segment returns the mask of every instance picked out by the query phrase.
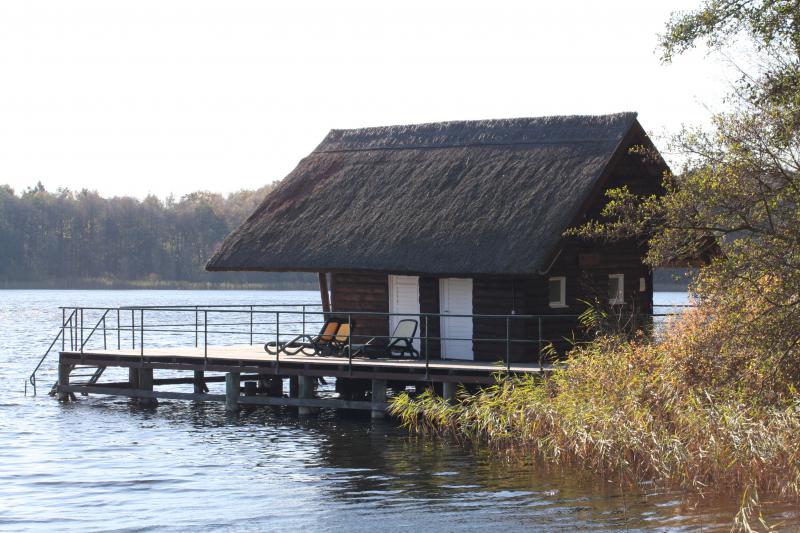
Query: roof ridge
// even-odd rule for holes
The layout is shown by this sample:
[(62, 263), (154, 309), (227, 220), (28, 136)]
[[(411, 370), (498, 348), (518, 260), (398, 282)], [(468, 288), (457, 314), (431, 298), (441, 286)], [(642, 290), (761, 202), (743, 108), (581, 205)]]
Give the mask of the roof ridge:
[(541, 140), (535, 141), (505, 142), (486, 142), (458, 143), (434, 145), (411, 145), (382, 147), (362, 148), (336, 149), (325, 150), (315, 149), (313, 153), (334, 153), (357, 152), (389, 150), (387, 151), (404, 150), (431, 150), (461, 147), (500, 146), (548, 145), (567, 144), (585, 144), (603, 142), (611, 139), (581, 139), (577, 140), (565, 139), (546, 141)]
[(606, 140), (616, 140), (628, 130), (636, 120), (637, 115), (634, 111), (613, 114), (530, 117), (482, 120), (438, 122), (406, 125), (384, 126), (355, 129), (332, 129), (315, 149), (314, 153), (346, 152), (350, 151), (416, 149), (462, 146), (495, 146), (579, 143)]
[(497, 124), (514, 122), (519, 121), (535, 121), (558, 120), (576, 119), (617, 118), (638, 118), (638, 112), (634, 111), (620, 111), (620, 112), (600, 114), (552, 115), (482, 119), (473, 119), (440, 121), (416, 123), (396, 124), (377, 126), (369, 126), (358, 128), (332, 128), (329, 133), (338, 132), (357, 132), (386, 130), (400, 128), (419, 128), (435, 126), (453, 126), (458, 125), (475, 126), (483, 124)]

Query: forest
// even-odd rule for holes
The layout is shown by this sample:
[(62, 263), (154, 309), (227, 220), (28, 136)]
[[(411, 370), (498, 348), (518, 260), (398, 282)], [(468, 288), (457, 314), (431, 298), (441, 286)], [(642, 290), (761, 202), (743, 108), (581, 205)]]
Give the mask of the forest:
[(7, 185), (0, 185), (0, 288), (90, 288), (94, 287), (125, 288), (317, 288), (314, 275), (285, 273), (209, 273), (204, 270), (205, 263), (228, 233), (242, 222), (276, 184), (272, 183), (257, 190), (242, 190), (225, 196), (208, 192), (194, 192), (178, 199), (149, 196), (142, 200), (130, 197), (104, 198), (94, 191), (61, 189), (49, 191), (39, 184), (18, 193)]

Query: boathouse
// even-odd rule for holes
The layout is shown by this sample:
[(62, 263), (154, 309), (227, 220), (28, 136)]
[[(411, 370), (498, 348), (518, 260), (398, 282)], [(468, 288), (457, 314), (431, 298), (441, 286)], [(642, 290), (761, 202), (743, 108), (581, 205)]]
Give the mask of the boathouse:
[(634, 241), (607, 243), (564, 237), (565, 230), (598, 216), (606, 202), (605, 191), (622, 185), (641, 195), (659, 194), (663, 174), (667, 169), (633, 112), (596, 116), (563, 116), (451, 122), (332, 131), (263, 201), (254, 213), (224, 241), (206, 267), (211, 271), (283, 271), (319, 273), (324, 308), (336, 314), (359, 313), (352, 332), (361, 339), (388, 335), (402, 316), (420, 318), (416, 342), (426, 358), (502, 361), (504, 351), (515, 362), (537, 361), (543, 339), (558, 345), (577, 331), (577, 317), (591, 300), (633, 314), (652, 314), (652, 272), (643, 262), (645, 244)]

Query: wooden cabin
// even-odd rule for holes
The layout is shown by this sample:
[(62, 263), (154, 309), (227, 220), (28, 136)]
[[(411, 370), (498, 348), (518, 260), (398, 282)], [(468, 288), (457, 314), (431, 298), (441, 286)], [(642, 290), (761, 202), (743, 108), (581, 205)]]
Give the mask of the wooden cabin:
[[(354, 332), (361, 338), (389, 334), (398, 318), (381, 313), (434, 314), (421, 320), (419, 348), (432, 357), (496, 361), (509, 351), (512, 362), (536, 361), (542, 338), (557, 344), (577, 330), (577, 316), (587, 308), (583, 301), (599, 300), (612, 307), (645, 314), (652, 312), (652, 271), (642, 262), (646, 247), (640, 242), (601, 243), (563, 237), (565, 230), (600, 214), (607, 189), (627, 185), (635, 194), (660, 194), (662, 174), (669, 169), (659, 156), (644, 157), (630, 148), (640, 146), (656, 151), (633, 112), (598, 116), (564, 116), (451, 122), (331, 131), (317, 148), (304, 158), (243, 224), (227, 238), (206, 266), (210, 271), (290, 271), (319, 273), (325, 301), (330, 281), (330, 305), (334, 313), (375, 312), (375, 316), (358, 316)], [(507, 334), (515, 340), (507, 346)]]

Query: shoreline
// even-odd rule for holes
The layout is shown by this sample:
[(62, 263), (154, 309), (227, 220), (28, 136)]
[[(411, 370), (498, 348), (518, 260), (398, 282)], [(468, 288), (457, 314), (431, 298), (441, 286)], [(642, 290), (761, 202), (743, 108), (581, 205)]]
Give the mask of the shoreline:
[[(242, 291), (255, 290), (319, 290), (318, 284), (314, 283), (243, 283), (217, 282), (178, 282), (116, 281), (112, 282), (78, 281), (63, 282), (59, 280), (51, 282), (0, 282), (0, 290), (238, 290)], [(654, 286), (654, 292), (685, 293), (688, 289), (681, 284), (657, 283)]]
[(317, 283), (250, 283), (216, 282), (164, 281), (154, 282), (150, 281), (96, 280), (52, 280), (54, 281), (42, 282), (0, 281), (0, 290), (239, 290), (243, 291), (262, 290), (318, 290)]

